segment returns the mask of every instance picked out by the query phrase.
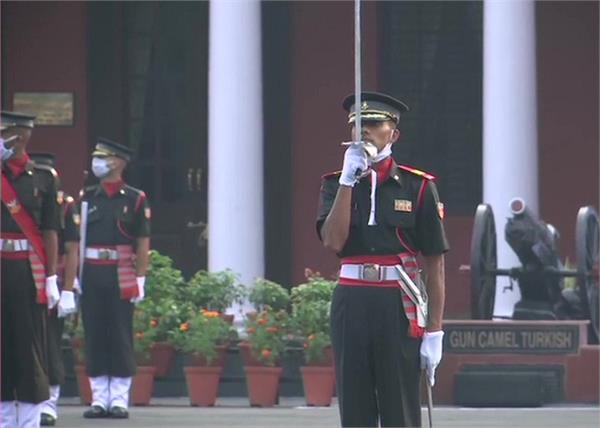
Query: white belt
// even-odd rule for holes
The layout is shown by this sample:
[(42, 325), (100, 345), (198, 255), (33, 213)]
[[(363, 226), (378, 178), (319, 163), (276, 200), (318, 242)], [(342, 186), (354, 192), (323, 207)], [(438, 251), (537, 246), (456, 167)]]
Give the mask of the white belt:
[(113, 249), (95, 248), (86, 248), (85, 253), (85, 259), (104, 260), (118, 260), (119, 256), (118, 251)]
[(401, 278), (396, 266), (381, 266), (377, 264), (342, 264), (340, 271), (340, 278), (361, 280), (373, 282), (400, 280)]
[(0, 239), (0, 247), (1, 251), (8, 252), (15, 252), (28, 251), (29, 247), (29, 243), (27, 239)]

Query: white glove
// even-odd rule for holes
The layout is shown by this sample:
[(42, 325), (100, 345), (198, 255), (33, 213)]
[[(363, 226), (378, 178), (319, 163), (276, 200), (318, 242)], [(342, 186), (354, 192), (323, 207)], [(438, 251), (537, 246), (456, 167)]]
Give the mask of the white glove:
[(138, 303), (142, 301), (144, 299), (145, 295), (145, 276), (141, 276), (143, 277), (136, 277), (136, 280), (138, 288), (138, 296), (131, 299), (132, 304), (133, 303)]
[(48, 302), (47, 304), (49, 309), (54, 308), (58, 302), (60, 298), (60, 296), (57, 284), (57, 275), (53, 275), (46, 278), (45, 290), (46, 292)]
[(80, 284), (78, 279), (77, 276), (74, 280), (73, 287), (73, 292), (74, 292), (79, 295), (81, 295), (82, 292)]
[(441, 331), (429, 332), (425, 332), (420, 349), (421, 365), (421, 369), (425, 369), (428, 379), (429, 386), (434, 386), (435, 382), (435, 371), (442, 358), (442, 347), (444, 332), (440, 330)]
[(353, 187), (362, 173), (368, 169), (367, 155), (361, 144), (352, 144), (347, 149), (344, 155), (344, 159), (342, 171), (339, 180), (339, 184), (341, 185)]
[(59, 302), (58, 303), (58, 317), (61, 318), (66, 316), (77, 311), (74, 296), (74, 292), (72, 291), (63, 290), (61, 293)]

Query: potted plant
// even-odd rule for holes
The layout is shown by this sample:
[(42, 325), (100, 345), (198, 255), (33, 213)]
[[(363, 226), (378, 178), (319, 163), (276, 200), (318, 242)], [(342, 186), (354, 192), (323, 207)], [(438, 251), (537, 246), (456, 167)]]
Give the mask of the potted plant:
[(186, 289), (185, 299), (196, 307), (219, 312), (224, 319), (231, 324), (233, 321), (233, 315), (224, 313), (234, 302), (240, 302), (244, 296), (244, 289), (239, 283), (239, 276), (229, 269), (217, 272), (210, 272), (203, 270), (197, 272), (190, 280)]
[(168, 339), (168, 332), (179, 325), (187, 318), (186, 303), (182, 296), (186, 287), (186, 283), (180, 270), (175, 269), (173, 259), (153, 250), (150, 253), (150, 267), (146, 279), (146, 299), (139, 304), (151, 317), (155, 325), (154, 340), (150, 352), (153, 364), (156, 369), (155, 377), (165, 377), (172, 367), (175, 359), (175, 349)]
[[(257, 278), (248, 296), (249, 302), (259, 311), (285, 311), (289, 304), (290, 299), (288, 291), (278, 283), (261, 278)], [(249, 341), (241, 341), (238, 346), (245, 366), (258, 366), (262, 365), (252, 354)], [(247, 323), (248, 328), (248, 322), (252, 321), (257, 317), (257, 312), (250, 312), (246, 314)], [(252, 329), (251, 325), (249, 328)]]
[(194, 406), (214, 406), (218, 392), (219, 383), (224, 364), (226, 351), (232, 328), (221, 316), (221, 312), (204, 310), (195, 313), (188, 321), (181, 324), (177, 329), (172, 332), (172, 338), (178, 349), (187, 354), (188, 363), (184, 370), (191, 403)]
[(132, 380), (131, 397), (131, 401), (133, 405), (148, 405), (153, 393), (155, 372), (156, 370), (152, 362), (151, 351), (152, 346), (155, 341), (155, 336), (157, 325), (156, 320), (152, 319), (151, 315), (140, 307), (136, 307), (134, 314), (133, 322), (134, 336), (133, 345), (137, 366), (136, 373)]
[(334, 392), (335, 381), (330, 333), (330, 302), (336, 282), (323, 279), (317, 275), (313, 275), (308, 270), (307, 282), (291, 289), (292, 312), (291, 323), (293, 333), (303, 341), (304, 353), (306, 364), (301, 370), (307, 405), (312, 406), (329, 406)]
[(251, 406), (259, 406), (264, 407), (276, 405), (278, 399), (279, 383), (283, 370), (281, 366), (281, 360), (285, 351), (288, 331), (288, 315), (286, 309), (289, 302), (289, 295), (286, 289), (276, 283), (263, 279), (258, 279), (255, 283), (249, 297), (250, 302), (255, 305), (259, 312), (246, 318), (245, 324), (247, 337), (246, 342), (240, 343), (240, 348), (245, 365), (246, 378), (250, 402)]

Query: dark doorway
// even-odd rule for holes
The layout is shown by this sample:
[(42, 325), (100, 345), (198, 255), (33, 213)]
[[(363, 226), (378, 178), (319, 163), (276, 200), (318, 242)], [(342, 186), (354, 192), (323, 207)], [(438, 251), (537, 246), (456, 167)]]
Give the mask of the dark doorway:
[(124, 142), (136, 151), (136, 160), (130, 167), (127, 178), (132, 185), (143, 189), (149, 195), (153, 210), (152, 247), (172, 257), (187, 277), (207, 266), (205, 230), (207, 213), (207, 142), (208, 2), (128, 2), (124, 3), (101, 3), (90, 7), (90, 40), (91, 128), (94, 135), (104, 135)]

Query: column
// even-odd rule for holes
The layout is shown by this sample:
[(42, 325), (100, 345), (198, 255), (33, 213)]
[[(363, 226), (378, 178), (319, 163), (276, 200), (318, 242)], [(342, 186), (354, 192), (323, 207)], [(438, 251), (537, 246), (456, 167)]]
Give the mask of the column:
[[(209, 114), (208, 251), (208, 267), (211, 272), (228, 268), (240, 274), (243, 285), (251, 285), (255, 277), (264, 275), (263, 160), (262, 82), (261, 34), (261, 6), (258, 0), (214, 0), (210, 2), (209, 39)], [(238, 322), (240, 308), (234, 308)]]
[[(504, 239), (504, 229), (509, 212), (508, 205), (512, 197), (521, 196), (534, 213), (538, 213), (537, 109), (536, 88), (535, 3), (530, 0), (511, 1), (485, 0), (484, 5), (484, 123), (483, 172), (484, 202), (491, 204), (495, 213), (498, 242), (498, 266), (504, 268), (519, 266), (518, 260)], [(516, 282), (512, 291), (506, 290), (510, 280), (505, 277), (498, 277), (494, 313), (494, 317), (511, 317), (515, 303), (521, 298)]]

